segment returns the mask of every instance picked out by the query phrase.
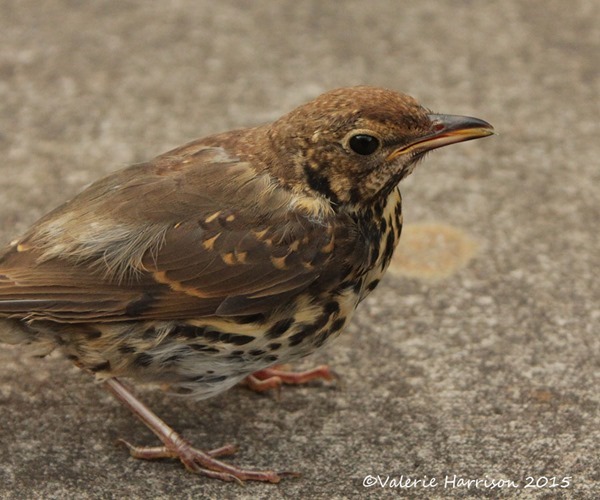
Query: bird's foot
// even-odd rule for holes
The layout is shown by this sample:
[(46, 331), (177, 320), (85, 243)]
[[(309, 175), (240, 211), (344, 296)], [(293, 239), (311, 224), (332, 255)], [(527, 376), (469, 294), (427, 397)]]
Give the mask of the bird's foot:
[(298, 477), (299, 473), (287, 472), (263, 471), (250, 470), (234, 467), (215, 458), (234, 454), (237, 450), (237, 446), (229, 444), (219, 448), (206, 452), (196, 449), (186, 440), (174, 432), (170, 437), (172, 441), (169, 445), (155, 447), (135, 446), (124, 440), (118, 440), (127, 446), (132, 457), (139, 459), (150, 460), (168, 458), (179, 459), (189, 472), (225, 481), (236, 481), (240, 483), (250, 480), (277, 483), (282, 479), (288, 477)]
[[(123, 439), (118, 439), (118, 443), (125, 445), (129, 450), (132, 457), (140, 459), (149, 460), (167, 458), (178, 458), (177, 454), (166, 446), (158, 446), (154, 447), (146, 446), (136, 446)], [(203, 452), (213, 458), (233, 455), (238, 451), (238, 447), (232, 444), (228, 444), (222, 447), (205, 452)]]
[(298, 473), (288, 472), (262, 471), (242, 469), (218, 460), (217, 457), (234, 454), (237, 449), (234, 445), (228, 445), (206, 452), (196, 449), (186, 440), (163, 421), (132, 393), (125, 385), (115, 378), (104, 380), (104, 386), (123, 404), (128, 408), (162, 441), (163, 446), (153, 447), (140, 447), (121, 440), (129, 449), (130, 453), (133, 457), (148, 460), (166, 458), (172, 458), (179, 459), (188, 470), (200, 475), (225, 481), (236, 481), (240, 483), (250, 480), (277, 483), (282, 479), (288, 477), (299, 477)]
[(251, 390), (258, 392), (264, 392), (272, 389), (279, 391), (282, 384), (291, 385), (302, 385), (314, 380), (325, 380), (329, 381), (337, 379), (338, 375), (326, 365), (321, 365), (308, 370), (297, 372), (290, 371), (288, 365), (275, 365), (275, 366), (255, 372), (247, 377), (244, 381), (245, 385)]

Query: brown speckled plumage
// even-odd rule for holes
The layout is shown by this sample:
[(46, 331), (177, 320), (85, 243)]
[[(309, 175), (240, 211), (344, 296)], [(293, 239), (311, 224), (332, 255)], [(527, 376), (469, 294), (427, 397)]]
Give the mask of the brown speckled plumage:
[[(48, 350), (58, 347), (77, 364), (114, 384), (116, 376), (165, 383), (174, 391), (202, 398), (217, 394), (257, 371), (310, 354), (341, 332), (361, 300), (374, 289), (387, 268), (402, 228), (401, 198), (397, 186), (428, 149), (489, 135), (492, 127), (479, 119), (431, 114), (408, 96), (385, 89), (357, 87), (330, 91), (269, 125), (223, 133), (192, 142), (142, 164), (135, 165), (104, 178), (37, 222), (25, 235), (11, 244), (0, 258), (0, 316), (5, 318), (0, 340), (33, 344)], [(171, 456), (179, 456), (188, 468), (212, 477), (278, 481), (281, 474), (238, 470), (201, 454), (186, 462), (185, 451), (162, 438)], [(136, 449), (137, 456), (151, 458), (148, 451)]]

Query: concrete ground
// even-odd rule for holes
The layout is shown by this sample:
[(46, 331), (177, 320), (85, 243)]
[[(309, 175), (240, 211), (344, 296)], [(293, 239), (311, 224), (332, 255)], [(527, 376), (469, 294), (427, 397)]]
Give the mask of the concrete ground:
[[(1, 0), (0, 5), (0, 234), (4, 242), (22, 233), (37, 218), (102, 175), (208, 133), (269, 121), (329, 88), (366, 83), (407, 91), (436, 112), (476, 115), (493, 123), (500, 135), (433, 153), (404, 185), (406, 232), (394, 270), (360, 309), (344, 336), (305, 364), (329, 362), (343, 378), (343, 388), (324, 384), (284, 390), (280, 401), (237, 388), (202, 404), (172, 398), (152, 388), (139, 387), (139, 393), (161, 416), (197, 444), (208, 448), (235, 441), (241, 447), (233, 463), (300, 471), (303, 477), (276, 485), (248, 484), (244, 487), (193, 476), (175, 462), (142, 463), (114, 444), (118, 436), (147, 445), (156, 442), (144, 428), (88, 377), (59, 357), (32, 360), (23, 349), (0, 345), (0, 498), (321, 498), (400, 497), (598, 498), (600, 494), (600, 248), (600, 4), (597, 0), (469, 1), (231, 1), (177, 0), (170, 2)], [(369, 474), (389, 483), (367, 487)], [(405, 487), (389, 487), (403, 477)], [(407, 488), (406, 479), (423, 480)], [(503, 480), (502, 490), (489, 484)]]

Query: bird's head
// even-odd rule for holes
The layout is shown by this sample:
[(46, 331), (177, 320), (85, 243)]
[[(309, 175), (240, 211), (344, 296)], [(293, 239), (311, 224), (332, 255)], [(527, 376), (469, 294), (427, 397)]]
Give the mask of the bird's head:
[(267, 127), (266, 156), (270, 171), (283, 183), (295, 189), (300, 189), (325, 196), (335, 205), (355, 205), (368, 202), (390, 191), (403, 178), (410, 174), (418, 161), (426, 152), (447, 145), (487, 136), (494, 133), (491, 124), (471, 117), (433, 114), (408, 95), (381, 88), (360, 86), (330, 91), (297, 108)]

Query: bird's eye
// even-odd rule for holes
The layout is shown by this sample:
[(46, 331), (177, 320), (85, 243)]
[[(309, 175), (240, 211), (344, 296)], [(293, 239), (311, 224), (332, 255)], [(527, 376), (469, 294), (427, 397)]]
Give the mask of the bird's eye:
[(358, 134), (351, 137), (348, 143), (350, 147), (355, 153), (366, 156), (374, 153), (379, 147), (380, 143), (379, 139), (373, 136), (365, 134)]

